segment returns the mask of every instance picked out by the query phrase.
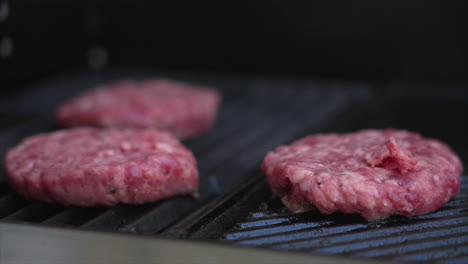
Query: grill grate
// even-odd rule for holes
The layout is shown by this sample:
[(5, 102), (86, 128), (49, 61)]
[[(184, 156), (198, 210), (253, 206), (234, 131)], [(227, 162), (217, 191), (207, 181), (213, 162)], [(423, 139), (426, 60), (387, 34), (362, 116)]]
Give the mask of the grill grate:
[[(303, 82), (294, 84), (295, 89), (286, 89), (292, 83), (283, 81), (272, 82), (258, 80), (254, 81), (231, 80), (207, 78), (198, 78), (197, 82), (213, 85), (223, 92), (224, 100), (216, 125), (208, 135), (185, 144), (194, 152), (198, 160), (200, 173), (200, 199), (194, 200), (189, 197), (178, 197), (142, 205), (118, 205), (111, 208), (96, 207), (92, 208), (65, 207), (26, 200), (18, 196), (0, 181), (0, 221), (32, 223), (54, 226), (61, 226), (117, 232), (129, 232), (148, 235), (158, 233), (223, 192), (243, 178), (245, 174), (255, 169), (266, 151), (276, 145), (289, 141), (315, 127), (320, 123), (342, 110), (346, 102), (346, 93), (332, 87), (329, 92), (322, 89), (307, 89), (315, 84)], [(3, 149), (2, 154), (22, 138), (39, 132), (57, 129), (52, 121), (53, 111), (57, 105), (72, 93), (80, 92), (84, 87), (92, 87), (98, 83), (115, 78), (116, 73), (96, 75), (91, 73), (92, 77), (80, 75), (44, 82), (30, 92), (27, 97), (4, 101), (10, 106), (0, 109), (10, 113), (14, 112), (26, 116), (33, 116), (35, 111), (41, 107), (43, 115), (12, 127), (6, 127), (1, 130), (0, 145)], [(304, 124), (298, 123), (303, 115), (309, 115), (309, 120)], [(289, 130), (284, 133), (278, 133), (279, 126), (289, 126)], [(17, 106), (18, 111), (11, 111), (11, 107)], [(252, 150), (252, 145), (258, 146)]]
[[(197, 157), (200, 173), (200, 199), (181, 196), (142, 205), (120, 205), (109, 208), (99, 207), (88, 208), (68, 207), (26, 200), (16, 195), (2, 180), (4, 173), (0, 172), (0, 222), (19, 222), (39, 225), (151, 235), (157, 234), (166, 237), (211, 240), (232, 244), (320, 254), (337, 254), (346, 256), (405, 262), (466, 263), (468, 258), (468, 177), (464, 176), (461, 192), (441, 209), (428, 215), (409, 217), (395, 216), (382, 220), (368, 222), (356, 215), (333, 214), (325, 215), (315, 212), (290, 214), (271, 192), (258, 168), (265, 153), (278, 145), (287, 143), (306, 134), (331, 131), (340, 132), (369, 127), (399, 127), (422, 132), (427, 136), (439, 138), (449, 143), (464, 160), (468, 155), (463, 136), (468, 133), (461, 116), (468, 100), (458, 95), (455, 99), (434, 97), (430, 101), (427, 94), (422, 103), (411, 98), (410, 104), (400, 92), (392, 98), (383, 99), (368, 85), (300, 81), (198, 76), (180, 76), (164, 74), (169, 77), (215, 86), (224, 93), (224, 101), (216, 125), (207, 136), (185, 143)], [(40, 132), (56, 129), (52, 118), (55, 107), (68, 96), (85, 88), (123, 76), (146, 77), (154, 74), (137, 72), (102, 72), (73, 75), (43, 82), (21, 97), (0, 99), (0, 116), (9, 116), (9, 120), (23, 120), (4, 124), (0, 129), (0, 155), (24, 137)], [(431, 122), (417, 122), (424, 115), (431, 116)]]
[[(356, 257), (373, 258), (397, 261), (415, 261), (432, 262), (463, 263), (468, 255), (468, 176), (464, 176), (462, 187), (460, 193), (440, 209), (435, 212), (420, 216), (405, 217), (401, 216), (394, 216), (381, 220), (367, 221), (357, 215), (346, 215), (338, 213), (330, 215), (324, 215), (318, 212), (309, 212), (297, 214), (291, 214), (282, 206), (280, 200), (270, 192), (266, 182), (257, 175), (257, 181), (244, 188), (240, 188), (226, 197), (220, 198), (214, 203), (219, 207), (202, 210), (178, 224), (163, 234), (170, 237), (179, 236), (195, 239), (214, 239), (243, 246), (252, 246), (270, 248), (278, 250), (290, 250), (320, 254), (337, 254)], [(250, 200), (260, 203), (245, 203)]]

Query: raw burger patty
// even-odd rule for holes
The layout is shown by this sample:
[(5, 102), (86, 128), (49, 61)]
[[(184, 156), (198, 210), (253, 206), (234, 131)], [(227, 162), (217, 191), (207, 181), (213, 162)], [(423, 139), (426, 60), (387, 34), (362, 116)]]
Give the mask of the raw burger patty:
[(219, 93), (214, 90), (173, 81), (157, 79), (140, 82), (128, 81), (121, 81), (102, 86), (72, 99), (60, 106), (56, 114), (59, 125), (63, 127), (80, 126), (113, 127), (148, 128), (155, 128), (168, 131), (183, 139), (193, 138), (201, 135), (211, 128), (215, 120), (220, 99)]
[(20, 145), (12, 149), (7, 153), (5, 165), (9, 181), (14, 189), (24, 196), (51, 202), (56, 202), (66, 205), (92, 206), (97, 205), (111, 205), (119, 203), (143, 203), (158, 200), (178, 194), (188, 194), (197, 195), (198, 181), (198, 174), (195, 160), (191, 152), (181, 145), (178, 140), (168, 133), (151, 130), (129, 130), (86, 128), (77, 128), (42, 134), (25, 139)]
[(295, 212), (310, 210), (315, 206), (323, 213), (330, 214), (336, 211), (347, 213), (358, 213), (367, 219), (376, 219), (385, 217), (391, 214), (418, 215), (433, 211), (439, 208), (459, 191), (462, 167), (460, 160), (446, 145), (436, 140), (422, 138), (418, 134), (400, 130), (386, 129), (388, 130), (367, 130), (346, 134), (333, 134), (308, 136), (295, 142), (288, 146), (280, 146), (274, 151), (268, 153), (263, 162), (262, 169), (266, 174), (268, 182), (274, 193), (281, 197), (286, 207)]

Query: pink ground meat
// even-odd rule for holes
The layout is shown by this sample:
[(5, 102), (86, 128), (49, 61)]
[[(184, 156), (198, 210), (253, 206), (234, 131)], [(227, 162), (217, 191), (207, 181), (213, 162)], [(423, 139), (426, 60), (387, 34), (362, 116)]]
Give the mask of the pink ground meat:
[(120, 203), (143, 203), (157, 200), (180, 194), (186, 194), (197, 195), (198, 181), (198, 172), (195, 158), (190, 151), (180, 144), (178, 140), (168, 133), (151, 130), (76, 128), (33, 136), (24, 140), (16, 147), (10, 150), (7, 154), (5, 164), (8, 179), (13, 188), (23, 196), (50, 202), (55, 202), (67, 205), (93, 206), (100, 205), (112, 205)]
[(59, 125), (63, 127), (82, 126), (140, 128), (155, 128), (171, 132), (181, 139), (186, 139), (200, 136), (208, 131), (212, 126), (216, 118), (221, 96), (216, 90), (163, 79), (154, 79), (141, 82), (131, 81), (121, 81), (98, 87), (94, 90), (85, 93), (66, 102), (59, 107), (56, 114)]
[(266, 155), (262, 167), (272, 191), (282, 198), (283, 203), (291, 210), (295, 212), (307, 211), (316, 208), (327, 215), (337, 211), (345, 213), (357, 213), (370, 220), (385, 217), (392, 214), (411, 215), (418, 215), (430, 212), (439, 208), (459, 191), (462, 168), (459, 158), (444, 144), (436, 140), (423, 138), (418, 134), (401, 130), (388, 129), (384, 130), (365, 130), (347, 134), (312, 135), (294, 142), (288, 146), (281, 146)]

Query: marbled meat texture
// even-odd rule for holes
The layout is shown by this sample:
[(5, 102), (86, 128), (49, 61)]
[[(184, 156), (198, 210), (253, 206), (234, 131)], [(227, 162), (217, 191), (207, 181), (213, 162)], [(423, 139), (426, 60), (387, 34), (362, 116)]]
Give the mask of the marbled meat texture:
[(155, 128), (168, 131), (183, 139), (198, 137), (207, 132), (212, 126), (216, 118), (221, 95), (216, 90), (163, 79), (152, 79), (140, 82), (127, 80), (115, 82), (102, 86), (71, 99), (60, 106), (56, 114), (59, 125), (63, 127), (82, 126), (110, 127)]
[(76, 128), (29, 137), (7, 153), (5, 164), (8, 179), (14, 189), (23, 196), (50, 202), (55, 202), (67, 205), (92, 206), (102, 205), (106, 206), (122, 203), (138, 204), (158, 200), (179, 194), (190, 194), (197, 197), (198, 175), (196, 161), (191, 152), (179, 143), (178, 139), (166, 132), (158, 132), (154, 130), (106, 129), (88, 128)]
[(328, 134), (308, 136), (295, 142), (288, 146), (280, 146), (274, 151), (268, 153), (263, 162), (262, 169), (266, 174), (269, 185), (275, 194), (281, 197), (283, 202), (291, 211), (298, 212), (310, 210), (316, 207), (325, 215), (338, 211), (345, 213), (359, 213), (368, 220), (383, 218), (392, 214), (411, 215), (418, 215), (430, 212), (439, 208), (459, 191), (462, 167), (460, 160), (446, 145), (436, 140), (423, 138), (418, 134), (401, 130), (387, 129), (385, 130), (367, 130), (346, 134)]

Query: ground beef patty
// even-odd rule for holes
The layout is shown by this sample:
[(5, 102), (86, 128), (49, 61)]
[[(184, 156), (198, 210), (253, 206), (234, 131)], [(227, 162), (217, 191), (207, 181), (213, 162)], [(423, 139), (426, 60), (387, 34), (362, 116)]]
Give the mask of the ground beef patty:
[(168, 131), (183, 139), (198, 137), (210, 129), (215, 120), (220, 99), (220, 94), (214, 90), (173, 81), (157, 79), (140, 82), (130, 81), (121, 81), (102, 86), (92, 91), (87, 92), (66, 102), (60, 106), (56, 114), (58, 122), (62, 127), (81, 126), (114, 127), (147, 128), (156, 128)]
[(358, 213), (367, 219), (376, 219), (385, 217), (391, 214), (412, 215), (423, 214), (437, 209), (459, 191), (462, 167), (460, 160), (447, 146), (437, 140), (421, 138), (418, 134), (400, 130), (386, 129), (388, 130), (367, 130), (346, 134), (333, 134), (308, 136), (295, 142), (288, 146), (280, 146), (274, 151), (268, 153), (263, 162), (262, 168), (274, 193), (282, 198), (283, 203), (291, 210), (295, 212), (310, 210), (315, 206), (323, 213), (330, 214), (336, 211), (347, 213)]
[(198, 177), (196, 162), (191, 152), (181, 145), (178, 140), (168, 133), (151, 130), (134, 130), (83, 128), (75, 128), (34, 136), (26, 139), (18, 146), (12, 149), (7, 153), (5, 165), (9, 181), (14, 189), (24, 196), (51, 202), (56, 202), (66, 205), (92, 206), (97, 205), (111, 205), (119, 203), (143, 203), (157, 200), (178, 194), (188, 194), (197, 195)]

